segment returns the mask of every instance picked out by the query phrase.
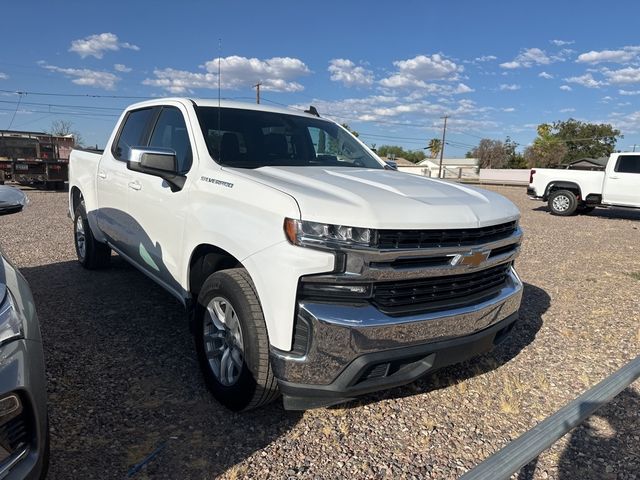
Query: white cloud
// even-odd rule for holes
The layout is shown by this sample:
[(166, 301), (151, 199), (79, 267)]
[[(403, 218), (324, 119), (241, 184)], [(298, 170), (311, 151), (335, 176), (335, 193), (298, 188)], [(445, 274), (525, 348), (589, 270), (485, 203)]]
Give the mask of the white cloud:
[(537, 75), (540, 77), (546, 79), (553, 79), (554, 77), (553, 75), (548, 73), (544, 71)]
[[(462, 99), (444, 104), (438, 101), (418, 100), (402, 96), (373, 95), (368, 97), (358, 98), (353, 98), (331, 101), (313, 99), (310, 103), (317, 107), (322, 115), (340, 121), (346, 121), (379, 122), (385, 124), (391, 123), (409, 127), (414, 125), (424, 131), (425, 122), (432, 123), (439, 132), (442, 121), (440, 117), (446, 114), (451, 115), (457, 124), (475, 129), (495, 126), (496, 122), (483, 116), (491, 109), (479, 106), (470, 99)], [(308, 103), (292, 106), (296, 108), (308, 108)]]
[[(200, 88), (217, 89), (217, 75), (206, 73), (197, 73), (169, 68), (157, 69), (153, 71), (155, 78), (150, 78), (144, 79), (142, 84), (162, 88), (167, 91), (174, 94), (180, 94), (188, 92), (195, 88)], [(224, 88), (228, 87), (225, 85), (220, 85)]]
[(0, 80), (5, 80), (9, 78), (10, 77), (6, 74), (2, 72), (0, 72)]
[(475, 61), (478, 62), (485, 62), (497, 60), (497, 57), (493, 55), (485, 55), (475, 58)]
[[(613, 118), (609, 121), (614, 127), (623, 131), (627, 134), (633, 133), (635, 134), (640, 131), (640, 111), (631, 112), (622, 114), (617, 118)], [(614, 115), (614, 111), (611, 114), (612, 118)]]
[(61, 67), (45, 64), (41, 64), (43, 68), (53, 72), (61, 73), (67, 77), (72, 79), (72, 82), (78, 85), (89, 86), (97, 88), (103, 88), (109, 90), (113, 90), (120, 78), (114, 74), (109, 72), (86, 69), (63, 68)]
[(119, 72), (126, 73), (131, 72), (132, 70), (132, 68), (130, 68), (123, 64), (114, 64), (114, 69)]
[(513, 61), (509, 62), (501, 63), (500, 66), (501, 68), (510, 69), (516, 69), (521, 67), (522, 66), (519, 62), (515, 61)]
[(514, 112), (516, 109), (513, 107), (506, 107), (508, 108), (503, 108), (502, 111), (504, 112), (511, 113), (509, 112)]
[(516, 84), (501, 84), (498, 88), (502, 91), (513, 91), (518, 90), (522, 87), (520, 85)]
[(640, 82), (640, 68), (627, 67), (617, 70), (610, 70), (606, 69), (602, 72), (609, 81), (614, 84), (619, 84), (636, 83)]
[(457, 94), (461, 94), (474, 92), (475, 90), (463, 83), (459, 83), (456, 88), (452, 91), (452, 93)]
[[(221, 78), (221, 88), (228, 89), (248, 88), (259, 82), (262, 84), (261, 88), (266, 91), (281, 91), (294, 92), (301, 91), (305, 88), (299, 83), (292, 80), (295, 78), (310, 73), (308, 68), (300, 59), (287, 57), (276, 57), (264, 60), (235, 56), (220, 58)], [(204, 68), (207, 72), (192, 72), (167, 68), (154, 70), (155, 78), (147, 78), (141, 83), (162, 88), (172, 93), (179, 94), (187, 92), (194, 88), (216, 89), (218, 84), (218, 58), (205, 62)]]
[(566, 85), (559, 86), (560, 90), (567, 91), (572, 91), (572, 88), (570, 86)]
[(606, 84), (606, 83), (594, 79), (591, 73), (588, 73), (583, 75), (566, 78), (565, 79), (566, 82), (578, 84), (588, 88), (598, 88)]
[(552, 63), (552, 59), (548, 57), (544, 51), (538, 48), (523, 49), (514, 60), (510, 62), (501, 63), (500, 67), (505, 69), (528, 68), (537, 65), (544, 65)]
[(560, 113), (568, 113), (575, 112), (575, 108), (564, 108), (559, 110)]
[(439, 54), (435, 54), (430, 56), (420, 55), (410, 59), (396, 61), (392, 63), (397, 67), (398, 71), (386, 78), (381, 80), (380, 83), (383, 87), (396, 88), (406, 88), (411, 87), (426, 88), (428, 85), (427, 81), (440, 80), (457, 80), (459, 75), (465, 68), (459, 65)]
[(557, 46), (562, 46), (571, 45), (575, 43), (575, 41), (556, 40), (552, 40), (549, 42)]
[(101, 59), (106, 51), (116, 51), (122, 48), (137, 51), (141, 49), (137, 46), (126, 42), (120, 42), (116, 34), (106, 32), (99, 34), (91, 35), (81, 39), (73, 40), (69, 49), (69, 51), (77, 53), (83, 58), (90, 56)]
[(614, 50), (590, 51), (579, 55), (576, 61), (580, 63), (585, 63), (596, 64), (605, 62), (616, 63), (624, 63), (629, 62), (637, 58), (640, 53), (640, 46), (626, 46), (621, 49)]
[(373, 84), (374, 77), (372, 72), (360, 66), (356, 66), (355, 63), (347, 59), (332, 59), (328, 68), (328, 70), (331, 74), (330, 79), (333, 81), (342, 82), (346, 87), (359, 86), (369, 86)]
[(612, 97), (607, 95), (601, 99), (601, 103), (607, 103), (614, 99)]
[(621, 89), (617, 92), (621, 95), (626, 96), (631, 96), (640, 95), (640, 90), (627, 90)]

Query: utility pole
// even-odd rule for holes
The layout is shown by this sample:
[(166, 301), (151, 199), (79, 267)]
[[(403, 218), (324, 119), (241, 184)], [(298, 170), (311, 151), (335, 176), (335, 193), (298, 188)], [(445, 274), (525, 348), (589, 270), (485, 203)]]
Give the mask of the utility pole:
[(440, 153), (439, 169), (438, 178), (442, 178), (442, 168), (443, 156), (445, 145), (446, 134), (446, 130), (448, 115), (443, 116), (445, 117), (440, 117), (444, 119), (444, 123), (442, 139), (442, 143)]
[(257, 84), (252, 87), (256, 88), (256, 103), (259, 104), (260, 104), (260, 87), (262, 84), (263, 83), (259, 82)]

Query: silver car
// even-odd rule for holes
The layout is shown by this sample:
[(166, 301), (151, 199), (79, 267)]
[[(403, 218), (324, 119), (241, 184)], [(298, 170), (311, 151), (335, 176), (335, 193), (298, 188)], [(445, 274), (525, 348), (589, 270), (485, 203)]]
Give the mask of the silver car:
[[(45, 370), (40, 330), (34, 302), (28, 283), (16, 268), (11, 265), (0, 249), (0, 479), (44, 478), (48, 465), (49, 452)], [(12, 187), (0, 185), (0, 216), (20, 212), (27, 202), (24, 192)]]

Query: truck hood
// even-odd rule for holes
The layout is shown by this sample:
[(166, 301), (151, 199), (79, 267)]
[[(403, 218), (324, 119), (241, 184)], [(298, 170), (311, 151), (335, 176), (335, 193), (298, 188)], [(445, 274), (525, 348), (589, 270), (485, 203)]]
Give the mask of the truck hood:
[(459, 184), (396, 171), (338, 167), (264, 167), (254, 170), (241, 170), (255, 180), (291, 195), (298, 202), (302, 219), (326, 223), (381, 229), (425, 229), (482, 227), (507, 222), (519, 218), (519, 212), (513, 203), (496, 193)]

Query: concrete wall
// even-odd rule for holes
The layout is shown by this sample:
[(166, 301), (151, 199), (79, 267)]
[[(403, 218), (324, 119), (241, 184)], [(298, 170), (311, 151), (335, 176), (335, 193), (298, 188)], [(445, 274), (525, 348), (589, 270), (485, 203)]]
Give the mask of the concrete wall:
[[(460, 178), (464, 180), (477, 180), (478, 176), (476, 167), (448, 167), (443, 166), (442, 173), (443, 178), (452, 179)], [(438, 178), (438, 167), (429, 168), (429, 166), (423, 165), (418, 165), (414, 166), (402, 166), (398, 167), (399, 171), (430, 177)]]
[(529, 184), (530, 169), (480, 169), (480, 182), (495, 182), (516, 183)]

